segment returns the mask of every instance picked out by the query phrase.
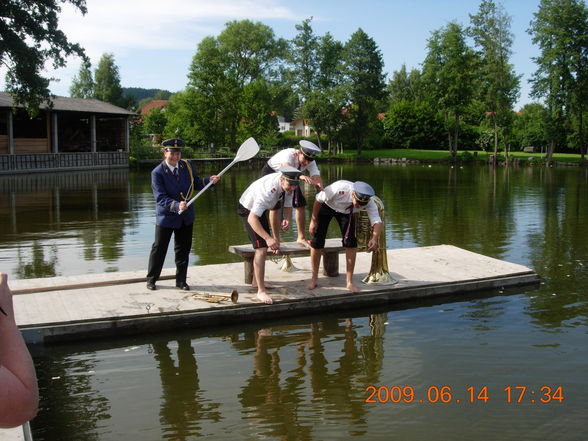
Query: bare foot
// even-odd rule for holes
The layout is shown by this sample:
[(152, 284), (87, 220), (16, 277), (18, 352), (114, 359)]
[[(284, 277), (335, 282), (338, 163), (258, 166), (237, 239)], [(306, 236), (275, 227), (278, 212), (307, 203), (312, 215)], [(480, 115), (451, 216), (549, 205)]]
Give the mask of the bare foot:
[(272, 304), (273, 302), (272, 300), (267, 293), (263, 292), (258, 292), (257, 294), (257, 298), (261, 301), (266, 304)]
[(310, 242), (305, 238), (298, 238), (296, 242), (302, 245), (306, 248), (310, 249), (311, 247)]
[(318, 285), (317, 280), (312, 280), (307, 284), (306, 288), (309, 290), (312, 290), (316, 288)]
[(361, 290), (353, 285), (353, 283), (348, 283), (347, 285), (347, 289), (353, 293), (357, 293), (361, 291)]

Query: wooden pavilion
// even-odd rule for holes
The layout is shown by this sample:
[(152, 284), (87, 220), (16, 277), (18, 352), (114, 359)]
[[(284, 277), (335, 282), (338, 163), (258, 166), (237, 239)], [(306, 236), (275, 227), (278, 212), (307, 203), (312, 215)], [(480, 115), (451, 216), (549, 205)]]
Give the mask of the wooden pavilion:
[(135, 113), (99, 100), (59, 97), (53, 98), (53, 107), (43, 106), (36, 117), (31, 118), (23, 106), (15, 106), (11, 94), (0, 92), (0, 174), (23, 172), (42, 172), (60, 170), (109, 168), (114, 167), (128, 167), (129, 141), (129, 120)]

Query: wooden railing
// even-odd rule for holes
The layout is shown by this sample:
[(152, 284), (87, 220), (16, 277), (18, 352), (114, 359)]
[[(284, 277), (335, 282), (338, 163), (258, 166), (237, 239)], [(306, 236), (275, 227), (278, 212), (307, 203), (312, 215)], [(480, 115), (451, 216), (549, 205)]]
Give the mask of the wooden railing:
[(27, 171), (28, 172), (75, 169), (86, 169), (116, 167), (128, 167), (128, 152), (80, 152), (76, 153), (54, 153), (20, 154), (11, 155), (5, 154), (0, 154), (0, 173)]

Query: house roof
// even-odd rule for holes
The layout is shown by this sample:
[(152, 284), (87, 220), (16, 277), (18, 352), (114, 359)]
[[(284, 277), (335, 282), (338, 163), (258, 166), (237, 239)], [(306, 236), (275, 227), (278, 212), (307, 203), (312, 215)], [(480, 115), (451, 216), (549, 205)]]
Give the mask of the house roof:
[(144, 105), (139, 109), (139, 113), (143, 116), (149, 114), (152, 109), (156, 108), (165, 107), (169, 102), (169, 100), (152, 100)]
[[(114, 105), (95, 99), (89, 99), (62, 97), (53, 97), (53, 110), (60, 111), (69, 111), (95, 113), (117, 115), (135, 115), (135, 113)], [(0, 92), (0, 108), (10, 108), (14, 107), (21, 108), (25, 107), (22, 105), (14, 105), (12, 97), (9, 93)], [(43, 110), (49, 108), (45, 103), (40, 106)]]

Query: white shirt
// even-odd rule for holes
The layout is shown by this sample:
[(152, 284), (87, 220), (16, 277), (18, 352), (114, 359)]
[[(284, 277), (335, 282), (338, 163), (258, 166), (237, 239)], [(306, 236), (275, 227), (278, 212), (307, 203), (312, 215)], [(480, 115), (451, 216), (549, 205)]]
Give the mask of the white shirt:
[[(327, 204), (332, 209), (340, 213), (350, 213), (349, 208), (353, 201), (352, 202), (353, 183), (345, 180), (339, 180), (324, 188), (324, 190), (318, 193), (315, 198), (318, 202)], [(372, 226), (378, 223), (382, 223), (376, 203), (371, 199), (366, 205), (358, 208), (353, 207), (353, 212), (365, 210), (367, 211), (368, 217)]]
[(273, 170), (278, 171), (283, 163), (287, 163), (295, 168), (299, 169), (300, 171), (304, 171), (308, 169), (310, 176), (320, 176), (320, 172), (316, 164), (316, 161), (309, 162), (307, 166), (301, 166), (298, 157), (296, 153), (300, 150), (293, 148), (288, 148), (279, 152), (274, 155), (268, 160), (268, 164)]
[[(167, 166), (173, 175), (175, 169), (179, 168), (177, 167), (179, 166), (175, 166), (175, 167), (166, 162), (165, 162)], [(178, 172), (179, 174), (179, 169)]]
[[(260, 218), (265, 211), (273, 208), (279, 200), (284, 192), (280, 184), (281, 173), (271, 173), (253, 182), (244, 192), (239, 200), (241, 205), (252, 212)], [(292, 203), (293, 191), (289, 195), (286, 194), (284, 200), (284, 207), (292, 207)]]

